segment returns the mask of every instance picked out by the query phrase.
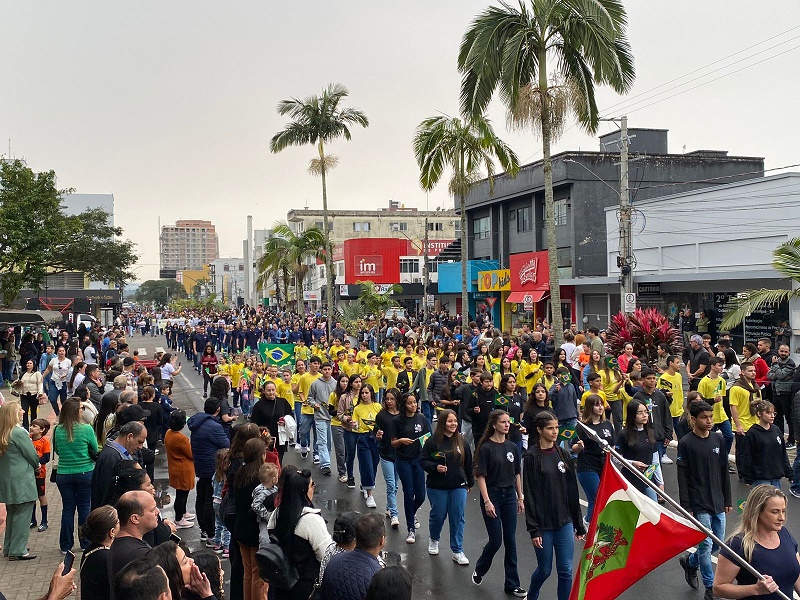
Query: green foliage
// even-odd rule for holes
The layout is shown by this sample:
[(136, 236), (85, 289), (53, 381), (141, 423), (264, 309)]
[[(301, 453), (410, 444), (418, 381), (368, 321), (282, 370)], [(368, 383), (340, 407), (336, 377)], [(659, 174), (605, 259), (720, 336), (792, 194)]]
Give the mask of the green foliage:
[(109, 226), (109, 214), (100, 209), (90, 209), (76, 216), (68, 216), (63, 212), (62, 198), (72, 190), (57, 190), (55, 171), (36, 173), (19, 160), (0, 163), (0, 292), (3, 304), (10, 304), (25, 285), (35, 290), (40, 290), (47, 275), (72, 271), (83, 272), (94, 280), (106, 282), (119, 282), (132, 278), (131, 267), (137, 260), (132, 242), (117, 239), (123, 234), (122, 228)]
[(173, 299), (182, 299), (188, 297), (183, 284), (174, 279), (160, 279), (158, 280), (148, 280), (142, 283), (135, 293), (134, 296), (135, 301), (142, 303), (153, 303), (159, 306), (165, 306)]
[(171, 301), (168, 307), (172, 312), (180, 313), (186, 310), (192, 311), (211, 310), (221, 312), (226, 310), (230, 307), (227, 304), (217, 301), (214, 295), (207, 298), (201, 299), (190, 298), (178, 299)]
[(366, 316), (371, 315), (378, 319), (387, 309), (395, 304), (391, 297), (392, 294), (402, 292), (402, 287), (398, 284), (392, 284), (385, 294), (381, 294), (376, 291), (374, 282), (368, 280), (359, 282), (360, 294), (358, 300), (364, 307)]

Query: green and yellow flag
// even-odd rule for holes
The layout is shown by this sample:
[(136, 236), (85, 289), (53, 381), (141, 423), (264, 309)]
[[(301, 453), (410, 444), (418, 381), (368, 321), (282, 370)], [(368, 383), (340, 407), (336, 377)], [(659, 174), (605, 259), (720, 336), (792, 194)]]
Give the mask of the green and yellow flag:
[(277, 365), (278, 367), (289, 366), (293, 366), (294, 358), (294, 344), (272, 344), (261, 342), (258, 349), (263, 362), (268, 365)]

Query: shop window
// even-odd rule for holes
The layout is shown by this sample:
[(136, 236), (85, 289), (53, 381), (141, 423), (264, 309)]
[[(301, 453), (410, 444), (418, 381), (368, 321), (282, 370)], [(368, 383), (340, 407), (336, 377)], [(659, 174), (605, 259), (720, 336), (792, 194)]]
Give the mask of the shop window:
[(473, 227), (474, 239), (485, 239), (489, 238), (490, 234), (490, 220), (488, 216), (485, 217), (477, 218), (473, 220)]

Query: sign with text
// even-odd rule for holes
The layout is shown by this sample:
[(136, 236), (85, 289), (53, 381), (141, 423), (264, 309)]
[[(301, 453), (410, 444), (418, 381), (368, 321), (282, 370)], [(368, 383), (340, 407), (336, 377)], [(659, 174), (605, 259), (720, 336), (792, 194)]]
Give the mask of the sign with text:
[(509, 269), (498, 270), (482, 271), (478, 273), (478, 287), (479, 291), (509, 291), (511, 288), (511, 278)]
[(631, 313), (635, 312), (636, 308), (636, 293), (624, 293), (624, 306), (623, 311), (626, 313)]
[(354, 257), (355, 277), (364, 277), (379, 276), (383, 275), (383, 257), (380, 255), (358, 255)]
[(661, 294), (660, 283), (637, 283), (638, 291), (638, 295), (643, 296), (658, 296)]

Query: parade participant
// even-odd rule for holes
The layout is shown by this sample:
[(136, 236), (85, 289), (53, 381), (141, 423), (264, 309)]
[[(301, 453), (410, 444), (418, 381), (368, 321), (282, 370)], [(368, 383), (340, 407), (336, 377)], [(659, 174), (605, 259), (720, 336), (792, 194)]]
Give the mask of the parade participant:
[(404, 366), (404, 370), (398, 373), (396, 383), (398, 388), (402, 394), (408, 393), (412, 388), (413, 382), (417, 374), (413, 367), (413, 356), (405, 356), (401, 358)]
[(336, 387), (336, 382), (332, 377), (332, 367), (330, 363), (323, 363), (320, 368), (321, 376), (311, 384), (308, 395), (309, 404), (314, 410), (314, 424), (317, 437), (317, 451), (321, 474), (327, 476), (331, 474), (331, 468), (330, 454), (333, 449), (332, 431), (330, 422), (331, 418), (328, 408), (329, 397)]
[(458, 430), (458, 418), (454, 411), (446, 409), (439, 413), (435, 432), (426, 441), (421, 452), (420, 464), (427, 473), (426, 489), (431, 507), (429, 522), (430, 538), (428, 552), (432, 555), (438, 554), (440, 536), (445, 519), (449, 517), (450, 545), (453, 560), (460, 565), (468, 565), (469, 561), (463, 551), (463, 539), (467, 495), (474, 484), (472, 453)]
[(200, 361), (203, 379), (203, 398), (207, 398), (208, 387), (217, 375), (219, 361), (213, 347), (209, 342), (204, 349)]
[[(659, 463), (655, 434), (649, 419), (650, 413), (647, 406), (637, 400), (632, 400), (627, 407), (625, 426), (617, 441), (619, 450), (623, 457), (632, 463), (633, 467), (641, 471), (653, 479), (655, 483), (664, 484), (661, 480), (656, 477), (656, 468)], [(628, 480), (635, 488), (655, 501), (657, 497), (656, 493), (624, 466), (623, 473)]]
[(526, 597), (526, 591), (521, 588), (517, 567), (516, 536), (517, 515), (524, 511), (524, 498), (521, 479), (521, 461), (518, 446), (507, 439), (510, 423), (509, 415), (503, 410), (492, 410), (486, 428), (476, 450), (476, 479), (480, 495), (480, 506), (489, 538), (481, 553), (472, 576), (473, 583), (479, 586), (490, 567), (495, 554), (505, 545), (504, 571), (504, 591), (518, 597)]
[(396, 463), (396, 452), (391, 443), (392, 421), (399, 414), (400, 392), (395, 388), (389, 388), (384, 392), (383, 409), (377, 414), (374, 430), (379, 452), (381, 470), (385, 481), (387, 498), (386, 507), (386, 515), (390, 520), (391, 527), (397, 529), (399, 525), (399, 520), (396, 497), (399, 478), (397, 474)]
[(680, 357), (670, 355), (667, 358), (667, 370), (658, 377), (657, 387), (663, 392), (670, 404), (670, 410), (673, 422), (673, 429), (680, 432), (680, 418), (684, 411), (684, 401), (683, 378), (680, 371), (682, 365)]
[[(599, 443), (580, 426), (576, 430), (576, 439), (572, 446), (573, 453), (577, 454), (576, 472), (578, 481), (585, 492), (588, 506), (586, 516), (586, 523), (590, 522), (593, 513), (595, 501), (605, 462), (604, 452)], [(597, 436), (613, 447), (616, 442), (616, 436), (612, 425), (606, 418), (603, 399), (599, 395), (591, 394), (586, 398), (581, 415), (581, 422), (594, 431)]]
[(748, 485), (756, 486), (763, 484), (769, 484), (781, 490), (781, 479), (785, 477), (792, 481), (792, 471), (787, 454), (785, 440), (780, 430), (774, 423), (776, 413), (774, 405), (770, 402), (761, 400), (751, 405), (751, 412), (757, 416), (758, 421), (747, 430), (742, 466), (741, 479)]
[(545, 411), (536, 416), (528, 449), (524, 457), (523, 480), (525, 514), (528, 533), (531, 537), (537, 559), (537, 569), (533, 572), (527, 597), (533, 600), (538, 599), (540, 589), (551, 573), (554, 553), (558, 575), (557, 600), (568, 600), (572, 583), (572, 557), (574, 553), (574, 540), (581, 540), (585, 538), (586, 531), (581, 513), (575, 468), (569, 454), (557, 445), (559, 434), (559, 422), (554, 414)]
[(621, 388), (624, 384), (626, 379), (620, 370), (619, 365), (616, 358), (612, 356), (606, 356), (600, 373), (602, 382), (602, 387), (608, 403), (611, 408), (612, 422), (618, 435), (622, 431), (623, 413), (622, 401), (619, 393)]
[(490, 413), (496, 408), (496, 402), (497, 392), (494, 388), (492, 374), (484, 371), (480, 375), (480, 385), (472, 394), (467, 404), (466, 410), (470, 414), (472, 422), (472, 434), (475, 440), (481, 440), (486, 429)]
[(780, 590), (787, 598), (792, 598), (800, 580), (800, 562), (797, 543), (785, 527), (787, 502), (784, 494), (777, 488), (767, 485), (753, 487), (745, 503), (741, 522), (727, 541), (731, 549), (765, 577), (760, 580), (741, 567), (726, 550), (721, 550), (718, 560), (713, 589), (715, 596), (727, 598), (753, 600), (757, 598), (776, 599), (775, 591)]
[(578, 400), (575, 388), (572, 384), (572, 374), (569, 367), (561, 366), (557, 372), (557, 382), (550, 388), (550, 400), (562, 431), (574, 431), (576, 426), (578, 415)]
[(281, 464), (284, 456), (288, 449), (288, 442), (279, 443), (279, 428), (285, 424), (285, 417), (293, 414), (293, 408), (286, 399), (277, 397), (276, 384), (272, 381), (266, 381), (262, 389), (262, 399), (254, 406), (251, 421), (257, 425), (268, 429), (275, 443), (275, 449), (278, 453)]
[[(301, 457), (306, 458), (308, 454), (313, 430), (314, 447), (316, 448), (316, 431), (314, 427), (314, 409), (310, 404), (308, 400), (308, 396), (312, 383), (321, 376), (320, 369), (322, 361), (318, 356), (312, 356), (309, 360), (309, 370), (301, 375), (298, 380), (298, 387), (297, 396), (301, 402), (301, 415), (298, 424), (298, 434), (300, 446)], [(316, 452), (315, 448), (312, 454)]]
[(641, 388), (632, 398), (645, 404), (650, 412), (650, 417), (657, 444), (660, 459), (662, 464), (674, 464), (666, 453), (666, 449), (673, 436), (673, 422), (670, 404), (664, 393), (657, 387), (658, 383), (657, 376), (654, 370), (647, 368), (642, 370)]
[(342, 417), (344, 413), (340, 413), (339, 404), (339, 400), (346, 394), (349, 384), (349, 377), (342, 373), (336, 380), (336, 386), (329, 399), (329, 411), (331, 415), (331, 425), (338, 477), (340, 482), (346, 483), (348, 479), (346, 464), (345, 429), (342, 423)]
[(522, 455), (523, 450), (523, 436), (527, 435), (527, 430), (522, 423), (522, 418), (524, 410), (524, 400), (521, 394), (517, 390), (517, 380), (515, 376), (509, 372), (503, 375), (498, 383), (498, 394), (495, 400), (495, 407), (504, 410), (509, 414), (510, 420), (510, 429), (508, 435), (508, 439), (517, 445)]
[(416, 531), (418, 524), (416, 517), (416, 512), (425, 501), (425, 476), (420, 461), (420, 457), (425, 438), (430, 435), (430, 427), (427, 420), (422, 414), (417, 412), (418, 408), (416, 397), (410, 393), (402, 396), (400, 413), (392, 420), (391, 443), (396, 453), (396, 465), (397, 473), (402, 483), (404, 499), (404, 509), (408, 534), (405, 542), (412, 544), (416, 542)]
[(758, 421), (758, 417), (751, 411), (751, 406), (761, 400), (761, 392), (755, 380), (756, 374), (756, 366), (751, 362), (746, 362), (741, 365), (741, 371), (739, 379), (729, 388), (731, 418), (734, 424), (736, 448), (736, 467), (741, 480), (743, 467), (742, 462), (745, 456), (746, 434), (750, 427)]
[(709, 373), (699, 382), (697, 391), (705, 401), (713, 407), (714, 415), (715, 430), (720, 432), (725, 440), (726, 454), (729, 454), (733, 443), (734, 437), (729, 418), (725, 411), (723, 402), (726, 396), (727, 382), (722, 376), (724, 369), (725, 362), (723, 358), (713, 356), (709, 361)]
[(356, 374), (349, 378), (349, 381), (346, 392), (339, 397), (337, 411), (342, 422), (344, 443), (345, 447), (345, 468), (347, 477), (346, 482), (348, 488), (355, 489), (354, 468), (354, 464), (357, 453), (357, 439), (354, 429), (356, 427), (352, 415), (354, 409), (360, 400), (360, 393), (363, 386), (363, 380), (360, 375)]
[(359, 466), (361, 488), (365, 496), (365, 500), (367, 508), (377, 508), (373, 493), (380, 458), (374, 431), (377, 415), (381, 409), (381, 405), (377, 401), (372, 385), (365, 384), (360, 391), (358, 404), (353, 409), (352, 419), (354, 426), (353, 431), (356, 437), (356, 444)]
[[(732, 509), (730, 480), (727, 468), (727, 456), (724, 451), (725, 445), (721, 435), (712, 432), (714, 426), (713, 408), (703, 401), (689, 405), (692, 431), (679, 441), (677, 462), (679, 494), (681, 506), (692, 513), (697, 520), (718, 537), (724, 536), (727, 513)], [(704, 600), (714, 600), (713, 590), (714, 579), (711, 555), (717, 548), (710, 538), (705, 538), (698, 546), (697, 551), (680, 557), (679, 562), (684, 571), (687, 583), (694, 589), (698, 588), (697, 572), (699, 567), (705, 589)]]

